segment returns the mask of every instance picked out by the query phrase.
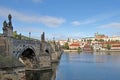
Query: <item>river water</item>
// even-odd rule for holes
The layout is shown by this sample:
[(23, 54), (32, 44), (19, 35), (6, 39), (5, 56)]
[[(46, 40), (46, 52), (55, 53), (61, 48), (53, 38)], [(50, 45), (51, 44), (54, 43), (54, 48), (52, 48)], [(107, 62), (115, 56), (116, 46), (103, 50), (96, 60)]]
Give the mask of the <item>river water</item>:
[(87, 53), (83, 52), (79, 54), (77, 53), (64, 53), (61, 58), (60, 62), (58, 66), (56, 74), (56, 79), (54, 80), (120, 80), (120, 52), (107, 53), (103, 52), (93, 53)]
[[(25, 72), (26, 78), (27, 79), (19, 79), (22, 80), (120, 80), (120, 52), (99, 52), (89, 53), (83, 52), (79, 53), (73, 52), (71, 53), (63, 53), (62, 55), (59, 63), (53, 63), (52, 66), (53, 69), (52, 70), (40, 71), (27, 71)], [(13, 80), (19, 80), (17, 79), (10, 79)]]
[(27, 72), (27, 74), (26, 75), (30, 77), (27, 77), (27, 80), (120, 80), (120, 52), (118, 52), (107, 53), (103, 52), (89, 53), (83, 52), (79, 54), (74, 52), (72, 53), (64, 53), (62, 54), (60, 62), (57, 64), (58, 63), (53, 64), (54, 69), (52, 70), (54, 71), (48, 71), (38, 72), (32, 71), (34, 72)]

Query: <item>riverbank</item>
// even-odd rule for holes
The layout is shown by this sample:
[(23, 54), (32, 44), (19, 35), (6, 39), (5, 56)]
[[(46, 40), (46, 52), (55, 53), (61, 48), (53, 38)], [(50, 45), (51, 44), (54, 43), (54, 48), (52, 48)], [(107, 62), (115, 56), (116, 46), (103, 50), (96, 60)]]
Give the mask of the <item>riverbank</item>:
[[(79, 51), (82, 52), (120, 52), (120, 50), (100, 50), (98, 51)], [(78, 52), (78, 50), (62, 50), (65, 52)]]
[(65, 52), (78, 52), (78, 50), (62, 50)]
[(95, 51), (98, 52), (120, 52), (120, 50), (98, 50), (100, 51)]

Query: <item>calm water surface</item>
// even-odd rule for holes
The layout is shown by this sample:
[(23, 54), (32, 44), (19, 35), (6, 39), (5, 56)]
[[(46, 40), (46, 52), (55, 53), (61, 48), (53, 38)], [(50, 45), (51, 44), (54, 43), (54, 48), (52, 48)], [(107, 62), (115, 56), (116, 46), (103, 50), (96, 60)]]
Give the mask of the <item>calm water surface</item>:
[(110, 53), (79, 53), (81, 54), (75, 53), (63, 53), (62, 57), (61, 58), (60, 62), (57, 68), (56, 75), (56, 80), (120, 80), (120, 52), (116, 53), (112, 53), (114, 54)]

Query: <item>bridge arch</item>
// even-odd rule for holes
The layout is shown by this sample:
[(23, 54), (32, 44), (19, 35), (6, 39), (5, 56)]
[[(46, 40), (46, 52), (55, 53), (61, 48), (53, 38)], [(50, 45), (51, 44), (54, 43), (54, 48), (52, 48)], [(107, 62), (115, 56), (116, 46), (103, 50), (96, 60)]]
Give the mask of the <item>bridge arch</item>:
[(33, 47), (31, 46), (27, 46), (25, 47), (19, 52), (19, 56), (18, 57), (19, 61), (21, 61), (25, 66), (30, 67), (32, 68), (34, 63), (37, 61), (35, 51)]
[(35, 49), (31, 46), (29, 45), (28, 45), (24, 46), (24, 47), (19, 49), (19, 46), (18, 49), (15, 56), (17, 56), (15, 57), (19, 59), (21, 57), (26, 57), (30, 59), (31, 58), (36, 56), (36, 54), (34, 53), (36, 53)]
[(33, 49), (29, 48), (28, 48), (23, 51), (22, 52), (20, 55), (20, 57), (25, 57), (30, 59), (34, 57), (35, 57), (35, 53)]

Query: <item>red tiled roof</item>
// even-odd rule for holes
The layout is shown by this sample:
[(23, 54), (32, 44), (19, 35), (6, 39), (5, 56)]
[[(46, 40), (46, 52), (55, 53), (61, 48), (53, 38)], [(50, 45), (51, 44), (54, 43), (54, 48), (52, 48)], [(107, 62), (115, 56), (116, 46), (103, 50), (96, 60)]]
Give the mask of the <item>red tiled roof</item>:
[(120, 44), (120, 42), (98, 42), (95, 44)]
[(112, 47), (120, 47), (120, 45), (112, 45)]
[(70, 44), (70, 46), (80, 46), (80, 44), (78, 43), (74, 43)]

